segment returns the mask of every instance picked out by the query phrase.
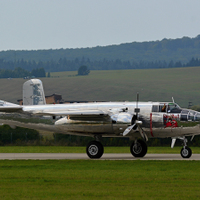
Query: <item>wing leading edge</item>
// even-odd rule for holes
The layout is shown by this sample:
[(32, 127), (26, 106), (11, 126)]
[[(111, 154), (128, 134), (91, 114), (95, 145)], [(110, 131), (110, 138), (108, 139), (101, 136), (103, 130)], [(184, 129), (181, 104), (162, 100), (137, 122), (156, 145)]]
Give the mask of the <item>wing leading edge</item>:
[(42, 115), (59, 116), (66, 116), (71, 119), (76, 120), (107, 120), (109, 115), (106, 113), (100, 110), (65, 110), (61, 111), (43, 111), (35, 112), (34, 114), (38, 115)]

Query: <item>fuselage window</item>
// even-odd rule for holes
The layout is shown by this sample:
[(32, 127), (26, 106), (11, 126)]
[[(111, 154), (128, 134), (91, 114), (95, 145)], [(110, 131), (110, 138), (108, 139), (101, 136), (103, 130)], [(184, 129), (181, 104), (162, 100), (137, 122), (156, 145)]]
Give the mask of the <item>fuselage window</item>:
[(159, 106), (157, 105), (153, 105), (152, 108), (152, 112), (159, 112)]

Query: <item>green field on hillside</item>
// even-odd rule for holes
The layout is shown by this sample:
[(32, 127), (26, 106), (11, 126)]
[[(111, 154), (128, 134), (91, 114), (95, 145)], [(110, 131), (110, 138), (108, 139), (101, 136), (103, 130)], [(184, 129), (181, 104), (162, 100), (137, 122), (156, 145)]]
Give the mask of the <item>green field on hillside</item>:
[(131, 199), (153, 199), (199, 199), (200, 195), (200, 183), (199, 179), (200, 173), (200, 165), (199, 161), (142, 161), (138, 160), (134, 161), (111, 161), (89, 160), (48, 160), (44, 161), (34, 160), (16, 160), (12, 161), (6, 160), (0, 160), (0, 199), (71, 199), (69, 200), (77, 199)]
[[(93, 71), (87, 76), (75, 76), (78, 72), (59, 72), (51, 73), (52, 78), (42, 78), (45, 91), (45, 95), (50, 95), (56, 93), (61, 94), (64, 100), (71, 101), (71, 100), (78, 101), (136, 101), (136, 93), (139, 92), (141, 101), (171, 101), (172, 96), (178, 104), (183, 107), (187, 107), (189, 102), (193, 102), (193, 105), (200, 105), (200, 80), (199, 76), (200, 72), (200, 67), (191, 67), (189, 68), (179, 68), (161, 69), (139, 70), (123, 70), (101, 71)], [(1, 91), (1, 99), (17, 103), (17, 99), (22, 99), (22, 85), (27, 80), (21, 79), (0, 79)]]

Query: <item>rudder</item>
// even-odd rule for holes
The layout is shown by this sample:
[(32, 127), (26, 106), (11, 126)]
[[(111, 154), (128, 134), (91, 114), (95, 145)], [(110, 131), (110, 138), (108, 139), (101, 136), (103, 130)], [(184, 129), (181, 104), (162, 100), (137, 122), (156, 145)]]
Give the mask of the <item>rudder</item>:
[(23, 105), (45, 105), (46, 103), (43, 87), (42, 81), (38, 79), (31, 79), (27, 81), (23, 84)]

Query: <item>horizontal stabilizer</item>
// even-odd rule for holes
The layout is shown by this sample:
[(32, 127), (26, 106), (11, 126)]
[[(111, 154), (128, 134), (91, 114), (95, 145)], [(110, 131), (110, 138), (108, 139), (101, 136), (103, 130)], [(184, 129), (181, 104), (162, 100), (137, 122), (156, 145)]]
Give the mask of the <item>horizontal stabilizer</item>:
[(4, 101), (0, 100), (0, 112), (15, 112), (23, 110), (21, 109), (23, 108), (19, 105)]

